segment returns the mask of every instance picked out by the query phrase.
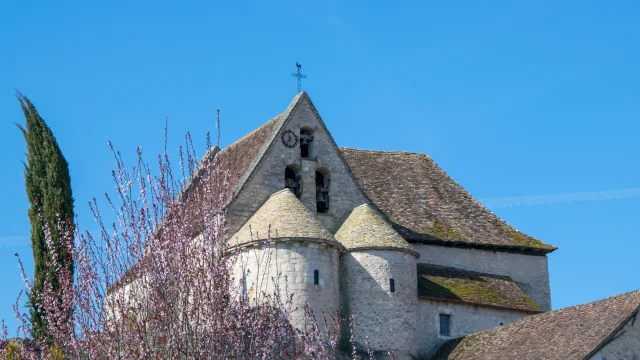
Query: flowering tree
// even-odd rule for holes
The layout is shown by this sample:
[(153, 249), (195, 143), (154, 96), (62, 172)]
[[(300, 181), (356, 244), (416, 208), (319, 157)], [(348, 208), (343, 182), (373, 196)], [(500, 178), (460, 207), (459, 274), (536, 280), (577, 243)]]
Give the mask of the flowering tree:
[[(117, 196), (106, 195), (109, 213), (101, 211), (95, 198), (88, 204), (101, 233), (80, 232), (78, 225), (72, 226), (59, 221), (58, 229), (76, 229), (74, 233), (61, 231), (59, 243), (72, 255), (70, 259), (57, 259), (50, 228), (43, 222), (47, 248), (51, 255), (51, 264), (57, 273), (58, 287), (45, 282), (42, 298), (38, 306), (49, 325), (50, 340), (32, 340), (29, 346), (6, 346), (21, 358), (126, 359), (223, 359), (310, 358), (327, 359), (336, 357), (340, 324), (338, 314), (328, 314), (318, 321), (308, 306), (304, 310), (310, 320), (308, 329), (293, 329), (288, 320), (291, 310), (291, 294), (263, 292), (260, 303), (244, 302), (239, 285), (243, 279), (234, 279), (231, 270), (238, 258), (230, 253), (226, 244), (227, 228), (224, 208), (230, 197), (228, 174), (211, 151), (198, 162), (189, 134), (179, 153), (179, 175), (174, 172), (167, 152), (158, 156), (157, 173), (144, 161), (142, 151), (138, 148), (136, 165), (128, 169), (119, 152), (112, 149), (117, 167), (112, 173)], [(33, 339), (33, 328), (27, 315), (19, 311), (17, 299), (13, 309), (21, 323), (19, 333), (23, 338)], [(18, 259), (27, 290), (31, 285)], [(3, 341), (8, 337), (3, 325)]]

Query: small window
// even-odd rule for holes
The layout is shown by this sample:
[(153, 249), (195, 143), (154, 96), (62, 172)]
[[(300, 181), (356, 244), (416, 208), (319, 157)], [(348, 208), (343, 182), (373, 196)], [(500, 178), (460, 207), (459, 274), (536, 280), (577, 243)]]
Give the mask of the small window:
[(318, 270), (314, 270), (314, 285), (318, 285), (319, 283), (319, 272)]
[(440, 335), (443, 336), (450, 336), (450, 315), (444, 314), (440, 314), (439, 318), (440, 320)]
[(391, 293), (395, 293), (395, 283), (394, 279), (390, 279), (389, 281), (389, 285), (390, 291)]

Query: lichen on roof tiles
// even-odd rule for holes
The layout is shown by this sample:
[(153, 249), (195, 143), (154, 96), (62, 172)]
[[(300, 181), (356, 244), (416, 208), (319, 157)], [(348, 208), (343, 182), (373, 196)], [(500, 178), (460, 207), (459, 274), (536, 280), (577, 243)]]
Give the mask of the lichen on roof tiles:
[(378, 214), (367, 204), (364, 204), (355, 208), (335, 234), (335, 238), (343, 244), (347, 250), (360, 249), (366, 248), (371, 249), (377, 248), (396, 249), (409, 252), (419, 256), (412, 246), (403, 238)]
[(444, 344), (433, 356), (431, 360), (462, 360), (483, 359), (487, 360), (510, 359), (527, 360), (531, 359), (562, 360), (585, 359), (590, 356), (623, 324), (637, 315), (640, 304), (640, 289), (598, 301), (526, 317), (496, 328), (457, 339)]
[(229, 240), (229, 245), (233, 246), (246, 244), (253, 241), (269, 239), (290, 238), (299, 238), (323, 240), (337, 243), (331, 234), (320, 222), (299, 200), (289, 189), (284, 189), (273, 194)]
[(546, 254), (557, 248), (518, 231), (492, 213), (450, 177), (427, 155), (407, 152), (388, 152), (340, 148), (341, 152), (358, 183), (375, 205), (387, 215), (398, 232), (407, 240), (446, 245), (453, 245), (498, 248), (511, 251), (519, 251)]
[(530, 312), (540, 312), (538, 305), (525, 294), (518, 286), (513, 279), (508, 276), (495, 275), (430, 264), (419, 263), (417, 267), (418, 273), (418, 296), (435, 299), (459, 301), (490, 306), (510, 308)]

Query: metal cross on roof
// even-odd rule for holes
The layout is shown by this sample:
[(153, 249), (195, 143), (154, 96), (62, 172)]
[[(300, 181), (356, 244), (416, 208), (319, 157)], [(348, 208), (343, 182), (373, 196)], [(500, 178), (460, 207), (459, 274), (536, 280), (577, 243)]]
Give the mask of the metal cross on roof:
[(296, 63), (297, 71), (296, 73), (292, 73), (292, 76), (296, 77), (297, 79), (298, 93), (302, 92), (301, 91), (301, 79), (305, 78), (308, 76), (301, 74), (301, 63), (300, 65), (297, 61)]

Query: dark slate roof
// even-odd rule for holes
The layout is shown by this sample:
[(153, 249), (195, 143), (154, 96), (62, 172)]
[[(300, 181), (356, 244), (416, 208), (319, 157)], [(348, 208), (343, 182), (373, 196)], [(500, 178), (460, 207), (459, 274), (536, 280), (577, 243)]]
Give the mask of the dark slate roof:
[(427, 155), (407, 152), (386, 152), (341, 148), (341, 152), (356, 179), (369, 198), (389, 217), (397, 231), (407, 240), (445, 245), (475, 247), (544, 254), (554, 251), (556, 248), (518, 231), (492, 213), (450, 177)]
[(602, 300), (526, 317), (506, 325), (451, 341), (442, 346), (432, 358), (432, 360), (467, 360), (476, 359), (493, 360), (512, 359), (527, 360), (531, 359), (560, 360), (587, 359), (605, 345), (626, 322), (637, 316), (640, 303), (640, 290), (615, 296)]
[(468, 303), (492, 307), (507, 308), (520, 311), (531, 312), (540, 312), (538, 305), (525, 294), (509, 276), (495, 275), (423, 263), (419, 263), (417, 267), (418, 275), (418, 294), (420, 298)]

